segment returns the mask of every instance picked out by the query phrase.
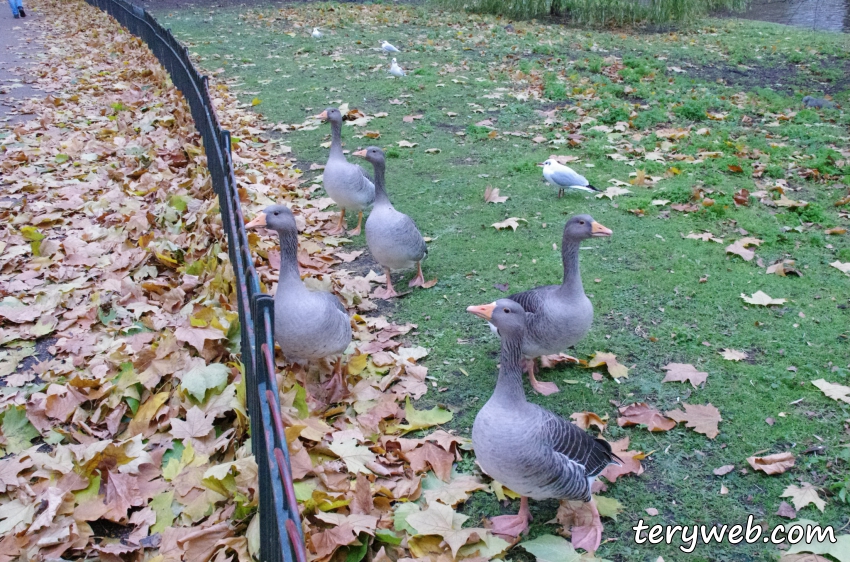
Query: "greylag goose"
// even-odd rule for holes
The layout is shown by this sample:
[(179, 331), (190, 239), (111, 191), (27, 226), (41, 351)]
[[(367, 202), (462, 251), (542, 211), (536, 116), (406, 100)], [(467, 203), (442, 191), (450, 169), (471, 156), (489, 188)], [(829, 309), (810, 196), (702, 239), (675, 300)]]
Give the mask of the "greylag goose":
[(335, 234), (343, 232), (345, 225), (345, 215), (347, 208), (358, 212), (358, 220), (357, 227), (349, 233), (355, 236), (360, 234), (364, 209), (371, 205), (375, 198), (375, 190), (374, 186), (361, 166), (348, 162), (343, 152), (341, 139), (342, 113), (336, 108), (328, 108), (317, 117), (323, 120), (330, 121), (332, 132), (330, 152), (323, 174), (323, 181), (326, 192), (341, 208), (339, 223), (328, 233)]
[(472, 431), (473, 446), (478, 463), (488, 475), (522, 496), (520, 512), (514, 516), (501, 516), (493, 519), (494, 532), (517, 536), (527, 528), (530, 517), (527, 500), (559, 499), (592, 501), (591, 489), (594, 479), (609, 465), (623, 462), (612, 452), (610, 444), (594, 437), (565, 419), (537, 405), (527, 402), (523, 386), (522, 363), (524, 336), (529, 315), (515, 300), (502, 299), (487, 305), (468, 307), (467, 311), (487, 320), (496, 327), (501, 338), (500, 366), (495, 391), (476, 416)]
[(568, 166), (561, 164), (555, 160), (550, 159), (538, 165), (543, 167), (543, 176), (548, 183), (558, 188), (558, 198), (562, 197), (566, 189), (587, 191), (588, 192), (599, 192), (600, 190), (591, 185), (586, 178)]
[(295, 218), (286, 205), (273, 205), (266, 208), (247, 224), (246, 228), (266, 227), (278, 233), (280, 241), (280, 268), (278, 284), (274, 299), (274, 337), (289, 362), (302, 365), (309, 361), (328, 357), (339, 356), (335, 364), (332, 377), (326, 386), (333, 402), (345, 395), (347, 390), (342, 369), (342, 355), (352, 339), (352, 331), (348, 314), (338, 298), (329, 293), (309, 290), (301, 280), (297, 262), (298, 234)]
[(590, 215), (577, 215), (569, 219), (565, 225), (562, 238), (563, 282), (559, 285), (540, 286), (524, 292), (514, 294), (506, 297), (519, 303), (529, 315), (527, 328), (522, 347), (523, 354), (528, 358), (527, 367), (532, 387), (541, 394), (548, 395), (558, 391), (558, 387), (554, 383), (537, 381), (535, 377), (535, 358), (545, 355), (559, 353), (579, 342), (589, 331), (593, 318), (593, 305), (584, 292), (579, 267), (579, 252), (581, 241), (593, 237), (609, 237), (612, 231), (598, 223)]
[(437, 279), (425, 282), (420, 262), (427, 256), (427, 246), (413, 220), (407, 215), (396, 210), (390, 202), (385, 189), (385, 159), (383, 151), (377, 147), (372, 146), (353, 154), (372, 163), (374, 170), (376, 195), (374, 206), (365, 224), (367, 245), (373, 257), (385, 270), (387, 286), (385, 290), (375, 290), (375, 297), (387, 299), (398, 296), (392, 285), (390, 271), (408, 269), (416, 265), (418, 274), (409, 282), (409, 287), (420, 286), (427, 288), (435, 284)]

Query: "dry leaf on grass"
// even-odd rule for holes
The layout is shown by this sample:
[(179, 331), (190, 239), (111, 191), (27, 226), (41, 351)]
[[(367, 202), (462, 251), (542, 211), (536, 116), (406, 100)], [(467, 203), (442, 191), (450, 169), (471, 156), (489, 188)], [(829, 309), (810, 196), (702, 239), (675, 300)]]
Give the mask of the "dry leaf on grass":
[(488, 185), (485, 191), (484, 198), (485, 202), (492, 203), (502, 203), (506, 201), (510, 196), (500, 196), (499, 192), (500, 192), (499, 188), (494, 188)]
[(599, 431), (603, 433), (608, 424), (598, 415), (592, 412), (579, 412), (571, 414), (570, 418), (574, 421), (575, 425), (584, 429), (588, 429), (592, 426), (598, 427)]
[(791, 499), (797, 511), (813, 503), (822, 513), (827, 503), (819, 497), (818, 493), (819, 489), (807, 482), (803, 482), (802, 486), (790, 485), (783, 491), (782, 497), (787, 497)]
[(613, 200), (614, 196), (615, 197), (632, 193), (630, 190), (623, 188), (615, 186), (610, 186), (603, 192), (596, 195), (597, 199), (598, 198), (606, 197)]
[(738, 361), (742, 360), (747, 359), (748, 356), (746, 352), (725, 348), (720, 353), (724, 359), (732, 361)]
[(718, 476), (722, 476), (731, 472), (734, 470), (734, 465), (725, 465), (713, 470), (713, 474)]
[(819, 379), (811, 382), (828, 397), (837, 400), (850, 404), (850, 387), (835, 383), (828, 382), (823, 379)]
[(509, 228), (513, 229), (515, 231), (519, 225), (518, 221), (527, 222), (526, 220), (521, 218), (515, 217), (511, 217), (504, 221), (495, 223), (491, 225), (498, 230)]
[(850, 262), (844, 263), (836, 260), (836, 261), (829, 264), (831, 266), (846, 274), (850, 275)]
[(600, 475), (606, 478), (609, 482), (613, 483), (620, 477), (630, 474), (634, 474), (638, 476), (645, 471), (640, 461), (645, 458), (645, 453), (638, 451), (632, 451), (628, 450), (630, 439), (628, 436), (623, 439), (610, 443), (614, 454), (618, 456), (622, 461), (622, 465), (608, 465)]
[(754, 470), (764, 472), (769, 475), (781, 474), (795, 465), (795, 456), (790, 452), (784, 452), (761, 457), (752, 456), (746, 459), (747, 461)]
[(754, 251), (747, 248), (754, 245), (757, 246), (761, 244), (763, 240), (751, 237), (745, 237), (745, 238), (738, 240), (726, 247), (726, 252), (738, 255), (746, 261), (751, 261), (755, 255)]
[(797, 515), (796, 511), (791, 505), (784, 501), (783, 500), (780, 504), (776, 514), (778, 516), (790, 519), (795, 519)]
[(668, 431), (676, 426), (676, 422), (664, 416), (657, 410), (644, 403), (635, 403), (618, 409), (621, 416), (617, 418), (617, 424), (621, 427), (627, 427), (635, 425), (644, 425), (651, 432)]
[(595, 368), (605, 364), (609, 373), (615, 380), (628, 377), (628, 368), (620, 363), (616, 360), (616, 355), (612, 353), (606, 353), (597, 351), (588, 362), (587, 366), (590, 368)]
[(698, 234), (692, 232), (685, 236), (686, 239), (692, 239), (704, 241), (712, 241), (718, 243), (722, 243), (723, 239), (715, 236), (711, 233), (706, 231), (702, 233)]
[(666, 412), (666, 415), (677, 422), (685, 422), (687, 427), (691, 428), (698, 433), (705, 434), (708, 438), (713, 439), (719, 434), (718, 424), (722, 419), (719, 410), (711, 404), (701, 405), (692, 405), (685, 403), (681, 403), (685, 411), (675, 410)]
[(699, 371), (691, 364), (671, 363), (661, 368), (668, 372), (662, 382), (690, 382), (694, 388), (706, 381), (708, 373)]
[(745, 302), (753, 305), (764, 306), (781, 305), (785, 303), (787, 299), (781, 298), (773, 298), (761, 291), (757, 291), (752, 296), (748, 296), (742, 292), (741, 297)]
[(598, 511), (593, 509), (589, 502), (562, 500), (556, 514), (556, 520), (570, 536), (573, 548), (581, 548), (589, 552), (594, 552), (598, 549), (601, 542), (603, 526)]

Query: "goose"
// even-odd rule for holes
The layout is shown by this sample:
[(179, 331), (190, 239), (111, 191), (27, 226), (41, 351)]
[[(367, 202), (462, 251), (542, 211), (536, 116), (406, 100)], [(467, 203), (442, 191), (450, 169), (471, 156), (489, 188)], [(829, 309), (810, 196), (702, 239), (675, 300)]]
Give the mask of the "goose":
[(404, 70), (397, 64), (396, 58), (393, 58), (391, 64), (390, 68), (389, 73), (397, 77), (403, 77), (406, 75)]
[(381, 43), (381, 47), (383, 51), (388, 53), (393, 52), (391, 53), (396, 53), (401, 52), (397, 48), (385, 40)]
[(337, 297), (329, 293), (309, 290), (301, 280), (297, 262), (298, 232), (294, 216), (286, 205), (273, 205), (266, 208), (247, 224), (246, 228), (265, 227), (278, 233), (280, 241), (280, 269), (277, 290), (274, 297), (274, 337), (288, 361), (300, 365), (327, 357), (339, 356), (335, 364), (332, 377), (326, 385), (332, 402), (347, 394), (347, 388), (342, 367), (342, 355), (352, 340), (352, 330), (348, 313)]
[(314, 27), (312, 33), (312, 37), (316, 38), (314, 39), (319, 39), (323, 37), (323, 33), (316, 27)]
[(366, 222), (365, 228), (367, 245), (373, 258), (385, 269), (387, 288), (374, 291), (377, 298), (387, 299), (399, 296), (392, 286), (391, 271), (417, 267), (417, 275), (408, 283), (409, 287), (421, 286), (427, 288), (434, 285), (437, 279), (425, 282), (420, 262), (427, 256), (427, 246), (414, 221), (407, 215), (396, 210), (391, 203), (386, 193), (384, 180), (385, 168), (385, 159), (383, 151), (377, 147), (371, 146), (353, 154), (372, 163), (374, 170), (376, 194), (374, 206)]
[(345, 214), (347, 208), (358, 212), (358, 218), (357, 227), (348, 233), (353, 236), (360, 235), (364, 209), (371, 205), (375, 198), (375, 187), (362, 167), (348, 162), (343, 152), (341, 139), (342, 113), (336, 108), (328, 108), (317, 117), (325, 121), (330, 121), (332, 132), (330, 152), (323, 174), (323, 181), (326, 192), (341, 208), (341, 212), (338, 224), (328, 232), (332, 234), (339, 234), (345, 230)]
[(586, 178), (571, 168), (558, 162), (554, 159), (550, 159), (537, 165), (543, 167), (543, 176), (548, 183), (558, 188), (558, 198), (562, 197), (566, 189), (580, 190), (590, 192), (599, 192), (600, 190), (590, 184)]
[[(476, 416), (472, 431), (473, 446), (478, 463), (489, 476), (522, 496), (519, 514), (495, 517), (492, 521), (494, 533), (516, 536), (526, 530), (531, 517), (527, 498), (538, 500), (551, 499), (592, 501), (591, 489), (594, 479), (610, 464), (622, 464), (621, 460), (613, 453), (610, 444), (594, 437), (565, 419), (537, 405), (527, 402), (522, 381), (522, 362), (524, 335), (530, 315), (515, 300), (501, 299), (491, 304), (467, 307), (467, 311), (488, 321), (496, 327), (501, 337), (501, 353), (499, 371), (495, 391)], [(591, 509), (599, 513), (592, 502)]]
[(579, 267), (579, 255), (580, 245), (583, 240), (594, 237), (610, 237), (613, 231), (596, 222), (590, 215), (575, 215), (566, 222), (562, 237), (563, 282), (559, 285), (539, 286), (524, 292), (514, 294), (506, 297), (520, 304), (529, 315), (527, 329), (523, 341), (522, 352), (528, 358), (527, 365), (531, 386), (545, 396), (559, 391), (554, 383), (537, 381), (534, 374), (536, 357), (557, 353), (578, 343), (589, 331), (593, 318), (593, 305), (584, 292)]

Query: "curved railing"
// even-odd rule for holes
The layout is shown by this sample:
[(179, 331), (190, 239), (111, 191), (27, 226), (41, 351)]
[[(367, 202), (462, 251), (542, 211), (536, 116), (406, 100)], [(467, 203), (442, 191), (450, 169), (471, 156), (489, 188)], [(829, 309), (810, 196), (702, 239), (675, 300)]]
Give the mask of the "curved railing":
[(213, 186), (218, 197), (223, 226), (227, 237), (229, 257), (234, 271), (241, 333), (241, 356), (245, 374), (253, 453), (258, 465), (261, 550), (260, 554), (262, 562), (306, 562), (306, 552), (294, 490), (274, 368), (273, 298), (260, 292), (259, 280), (250, 252), (232, 165), (230, 133), (221, 128), (212, 105), (208, 89), (208, 77), (199, 73), (191, 61), (188, 50), (152, 16), (142, 8), (121, 0), (85, 0), (112, 16), (131, 33), (144, 41), (170, 75), (173, 82), (188, 102), (196, 127), (202, 138)]

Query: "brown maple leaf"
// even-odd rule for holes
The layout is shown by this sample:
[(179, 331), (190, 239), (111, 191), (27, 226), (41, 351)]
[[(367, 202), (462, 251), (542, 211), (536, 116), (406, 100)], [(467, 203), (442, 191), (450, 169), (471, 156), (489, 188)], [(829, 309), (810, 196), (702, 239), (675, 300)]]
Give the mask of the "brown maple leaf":
[(607, 427), (607, 423), (599, 416), (592, 412), (579, 412), (571, 414), (570, 417), (578, 427), (585, 429), (589, 429), (591, 425), (599, 428), (600, 432), (604, 432), (605, 428)]
[(484, 198), (485, 202), (492, 203), (503, 203), (510, 197), (506, 196), (500, 196), (499, 192), (500, 192), (499, 188), (494, 188), (488, 185), (485, 191)]
[(631, 474), (639, 475), (643, 473), (644, 469), (640, 461), (645, 458), (645, 453), (638, 451), (628, 451), (630, 437), (625, 437), (623, 439), (610, 443), (614, 454), (621, 459), (622, 463), (618, 465), (611, 464), (606, 467), (600, 475), (604, 477), (611, 483), (615, 482), (619, 477)]
[(661, 368), (668, 372), (662, 382), (690, 382), (694, 388), (706, 381), (708, 373), (699, 371), (691, 364), (671, 363)]
[(405, 455), (415, 473), (424, 472), (429, 465), (438, 477), (445, 482), (449, 482), (451, 475), (451, 470), (454, 459), (454, 455), (448, 452), (441, 447), (431, 442), (425, 442), (422, 446), (406, 453)]
[(795, 456), (790, 452), (783, 452), (762, 457), (750, 456), (746, 460), (754, 470), (764, 472), (769, 475), (781, 474), (795, 465)]
[(826, 503), (824, 500), (819, 497), (818, 492), (820, 489), (807, 482), (802, 482), (802, 486), (790, 485), (783, 491), (782, 497), (790, 497), (797, 511), (810, 504), (814, 504), (823, 513)]
[(573, 548), (581, 548), (593, 553), (598, 549), (601, 542), (603, 526), (596, 506), (592, 502), (561, 500), (555, 519), (569, 534)]
[(621, 427), (627, 427), (635, 425), (645, 425), (649, 431), (655, 432), (662, 431), (668, 431), (677, 425), (673, 420), (666, 417), (657, 410), (644, 403), (635, 403), (630, 405), (619, 408), (621, 416), (617, 418), (617, 424)]
[(687, 427), (692, 428), (698, 433), (704, 434), (712, 440), (719, 434), (718, 423), (722, 420), (719, 410), (711, 404), (701, 405), (692, 405), (685, 403), (681, 403), (686, 411), (676, 410), (667, 412), (666, 415), (677, 422), (685, 422)]

